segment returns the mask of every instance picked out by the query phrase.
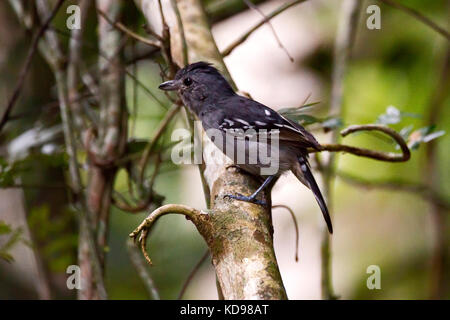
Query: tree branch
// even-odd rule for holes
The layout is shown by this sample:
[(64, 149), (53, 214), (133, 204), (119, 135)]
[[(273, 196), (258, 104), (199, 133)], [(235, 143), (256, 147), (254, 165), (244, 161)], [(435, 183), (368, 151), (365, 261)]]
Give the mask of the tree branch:
[(404, 139), (394, 130), (386, 126), (373, 124), (369, 124), (367, 125), (353, 125), (341, 131), (341, 135), (344, 137), (352, 133), (362, 131), (379, 131), (385, 133), (391, 137), (396, 141), (402, 152), (401, 154), (386, 152), (382, 152), (340, 144), (322, 144), (320, 150), (309, 150), (311, 153), (324, 151), (337, 152), (344, 152), (381, 161), (392, 162), (401, 162), (408, 161), (411, 155), (410, 151)]
[(129, 29), (126, 26), (119, 22), (115, 22), (110, 19), (104, 12), (99, 9), (97, 9), (97, 11), (108, 23), (137, 41), (156, 48), (160, 48), (160, 43), (156, 41), (143, 37)]
[[(27, 56), (21, 70), (14, 90), (0, 121), (0, 132), (8, 120), (9, 119), (9, 115), (13, 108), (19, 96), (25, 81), (27, 75), (31, 66), (31, 63), (35, 53), (37, 50), (39, 42), (42, 37), (53, 19), (61, 7), (65, 0), (59, 0), (45, 21), (40, 27), (36, 33), (33, 37), (30, 47), (28, 51)], [(27, 26), (28, 29), (32, 26)]]
[(292, 56), (291, 56), (286, 48), (282, 43), (276, 32), (276, 31), (269, 19), (264, 13), (264, 12), (255, 5), (249, 0), (244, 0), (248, 7), (256, 11), (264, 18), (266, 23), (270, 28), (275, 39), (279, 46), (285, 53), (292, 63), (294, 60)]
[(439, 206), (446, 210), (450, 210), (450, 204), (446, 198), (439, 195), (437, 191), (433, 190), (425, 184), (417, 183), (408, 181), (398, 180), (375, 181), (369, 180), (352, 175), (347, 173), (341, 172), (336, 172), (336, 176), (341, 179), (345, 182), (356, 186), (368, 189), (384, 189), (403, 192), (407, 192), (415, 194), (423, 198), (427, 201), (434, 202)]
[(221, 52), (222, 56), (225, 57), (229, 55), (235, 48), (241, 44), (254, 32), (259, 28), (276, 16), (281, 13), (293, 6), (300, 3), (307, 1), (305, 0), (294, 0), (283, 5), (269, 14), (258, 23), (252, 27), (245, 33), (228, 46), (228, 47)]
[(450, 40), (450, 33), (444, 29), (428, 18), (426, 17), (416, 10), (403, 5), (397, 2), (390, 0), (378, 0), (390, 6), (398, 9), (412, 16), (417, 19), (443, 36), (448, 40)]
[(130, 260), (135, 268), (139, 276), (143, 282), (148, 294), (151, 299), (156, 300), (160, 300), (160, 296), (158, 291), (154, 283), (150, 273), (148, 269), (148, 266), (142, 257), (139, 251), (134, 244), (133, 241), (127, 240), (127, 249), (129, 256)]
[(298, 261), (299, 243), (299, 232), (298, 223), (294, 212), (289, 206), (283, 205), (276, 205), (272, 206), (272, 209), (280, 208), (284, 208), (285, 209), (289, 212), (294, 224), (296, 237), (295, 256), (295, 261)]
[[(347, 66), (347, 62), (355, 37), (360, 9), (362, 5), (362, 1), (358, 0), (344, 0), (341, 5), (337, 33), (335, 39), (331, 91), (331, 97), (329, 113), (335, 116), (340, 116), (342, 112), (343, 82)], [(322, 278), (321, 283), (322, 297), (326, 299), (336, 299), (337, 297), (334, 292), (332, 281), (331, 244), (331, 239), (325, 227), (322, 231), (321, 256), (321, 268)], [(330, 155), (323, 172), (324, 194), (327, 201), (329, 210), (333, 211), (333, 201), (331, 192), (333, 180), (333, 174), (337, 163), (334, 152)], [(331, 144), (336, 144), (339, 138), (336, 131), (332, 131)], [(351, 148), (347, 148), (348, 152), (353, 151), (358, 152), (358, 150)]]
[(193, 268), (190, 272), (183, 285), (178, 295), (177, 299), (180, 300), (181, 300), (184, 295), (187, 288), (191, 282), (194, 276), (200, 268), (201, 266), (206, 260), (210, 255), (210, 254), (209, 250), (206, 250), (206, 251), (202, 256), (201, 258)]

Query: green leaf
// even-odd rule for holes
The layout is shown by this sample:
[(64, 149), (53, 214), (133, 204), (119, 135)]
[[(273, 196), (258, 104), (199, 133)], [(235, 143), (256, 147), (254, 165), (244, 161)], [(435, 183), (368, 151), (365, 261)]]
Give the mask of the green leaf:
[(332, 130), (339, 128), (343, 126), (343, 122), (341, 118), (330, 118), (322, 122), (322, 125), (326, 132)]
[(413, 127), (413, 125), (409, 125), (409, 126), (402, 128), (399, 133), (405, 141), (406, 140), (407, 140), (409, 136), (412, 131)]
[(419, 129), (414, 131), (409, 135), (408, 140), (408, 147), (413, 150), (418, 149), (421, 143), (426, 143), (439, 137), (445, 134), (445, 133), (444, 129), (436, 132), (432, 132), (436, 129), (436, 125), (431, 125)]
[(12, 230), (10, 226), (11, 225), (9, 225), (2, 221), (0, 221), (0, 235), (8, 234), (12, 232)]
[(396, 124), (400, 122), (401, 120), (401, 114), (400, 110), (393, 106), (388, 106), (385, 113), (378, 116), (377, 121), (375, 122), (386, 125), (391, 124)]
[(141, 153), (145, 149), (148, 144), (148, 141), (144, 140), (132, 140), (127, 143), (127, 148), (128, 152), (132, 154), (135, 153)]
[(279, 113), (283, 115), (292, 114), (298, 114), (303, 113), (307, 110), (311, 109), (314, 106), (318, 104), (320, 104), (320, 102), (313, 102), (301, 106), (299, 107), (292, 107), (282, 108), (278, 110), (278, 114)]
[(0, 251), (0, 258), (4, 260), (9, 263), (15, 262), (14, 261), (14, 259), (12, 255), (6, 252), (2, 251)]
[(444, 129), (439, 131), (435, 132), (427, 135), (423, 137), (422, 141), (425, 143), (426, 143), (439, 137), (444, 135), (445, 133)]

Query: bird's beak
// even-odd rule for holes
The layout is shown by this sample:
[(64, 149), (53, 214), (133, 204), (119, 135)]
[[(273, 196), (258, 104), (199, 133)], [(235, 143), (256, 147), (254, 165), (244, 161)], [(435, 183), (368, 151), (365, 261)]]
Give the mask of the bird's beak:
[(160, 84), (158, 88), (162, 90), (169, 91), (171, 91), (179, 89), (179, 86), (178, 81), (174, 80), (170, 80), (165, 82), (164, 82)]

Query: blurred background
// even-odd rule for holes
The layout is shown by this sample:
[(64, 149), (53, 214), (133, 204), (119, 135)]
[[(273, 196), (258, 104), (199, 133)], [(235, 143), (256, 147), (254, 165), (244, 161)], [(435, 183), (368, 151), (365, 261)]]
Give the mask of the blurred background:
[[(420, 140), (413, 148), (411, 159), (404, 163), (387, 163), (344, 154), (339, 155), (337, 170), (343, 177), (336, 177), (333, 189), (332, 279), (335, 293), (342, 299), (405, 299), (450, 298), (448, 203), (450, 192), (450, 162), (449, 156), (450, 102), (449, 91), (437, 92), (443, 83), (448, 90), (448, 41), (441, 35), (405, 12), (376, 1), (364, 1), (345, 75), (341, 127), (354, 124), (385, 123), (408, 137), (409, 141), (426, 130), (436, 133), (432, 158), (425, 142)], [(77, 220), (67, 192), (67, 165), (53, 76), (46, 62), (37, 54), (34, 58), (21, 95), (9, 121), (0, 133), (0, 276), (0, 299), (26, 299), (39, 297), (39, 290), (50, 290), (52, 298), (74, 299), (77, 292), (66, 288), (66, 267), (77, 263)], [(334, 48), (341, 0), (313, 0), (294, 6), (270, 20), (281, 42), (294, 61), (278, 45), (269, 26), (262, 26), (224, 60), (239, 89), (272, 108), (279, 109), (317, 102), (305, 112), (314, 119), (336, 118), (329, 110)], [(275, 251), (289, 299), (321, 299), (320, 247), (322, 230), (321, 214), (311, 193), (290, 173), (282, 177), (272, 190), (273, 204), (283, 204), (292, 208), (299, 223), (299, 261), (295, 261), (295, 229), (288, 212), (283, 209), (273, 209)], [(183, 217), (169, 215), (160, 220), (147, 241), (154, 265), (149, 270), (162, 299), (175, 299), (188, 275), (208, 248), (193, 225)], [(146, 216), (145, 212), (130, 214), (112, 206), (105, 274), (108, 294), (110, 299), (148, 299), (148, 294), (129, 258), (126, 245), (127, 236)], [(7, 1), (0, 1), (0, 106), (5, 106), (12, 92), (30, 43), (30, 34), (25, 32)], [(198, 168), (193, 165), (175, 166), (167, 161), (156, 178), (154, 190), (165, 197), (164, 203), (181, 203), (200, 209), (206, 209)], [(224, 1), (208, 0), (203, 2), (211, 20), (213, 34), (219, 49), (223, 49), (261, 19), (261, 14), (244, 6), (231, 16), (213, 15)], [(127, 105), (137, 105), (136, 112), (129, 120), (129, 137), (148, 140), (166, 112), (142, 91), (136, 91), (130, 78), (126, 83)], [(217, 299), (214, 270), (208, 258), (195, 275), (183, 297), (189, 299)], [(397, 1), (413, 8), (448, 30), (449, 4), (446, 0), (427, 1)], [(161, 81), (158, 64), (148, 58), (136, 63), (136, 75), (167, 107), (171, 104), (157, 88)], [(346, 144), (379, 150), (396, 151), (390, 141), (376, 135), (358, 134), (344, 139)], [(124, 24), (137, 31), (146, 22), (131, 2), (126, 9)], [(366, 7), (376, 3), (381, 9), (381, 30), (368, 30)], [(369, 290), (366, 285), (369, 265), (378, 265), (381, 271), (381, 290)], [(308, 127), (322, 144), (328, 142), (331, 136), (313, 121)], [(94, 12), (87, 22), (86, 41), (95, 44), (96, 18)], [(260, 10), (268, 14), (286, 1), (258, 1)], [(122, 169), (116, 179), (114, 188), (120, 192), (127, 190), (127, 173)], [(85, 47), (83, 58), (86, 66), (96, 65), (97, 55)], [(65, 9), (52, 21), (55, 28), (65, 29)], [(438, 103), (441, 110), (432, 129), (429, 122)], [(424, 187), (432, 176), (437, 180), (433, 192)], [(180, 113), (172, 127), (186, 125)], [(170, 142), (171, 129), (163, 137)], [(442, 264), (433, 263), (437, 253)], [(69, 41), (61, 35), (63, 43)]]

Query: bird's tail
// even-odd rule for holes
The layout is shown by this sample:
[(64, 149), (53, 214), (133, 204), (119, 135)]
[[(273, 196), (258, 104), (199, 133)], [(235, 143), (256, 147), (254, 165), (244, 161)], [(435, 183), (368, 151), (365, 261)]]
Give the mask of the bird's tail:
[(331, 220), (326, 203), (316, 182), (312, 173), (308, 162), (306, 158), (300, 155), (298, 165), (291, 169), (298, 179), (304, 184), (311, 189), (320, 208), (327, 225), (328, 229), (331, 234), (333, 233), (333, 229)]

